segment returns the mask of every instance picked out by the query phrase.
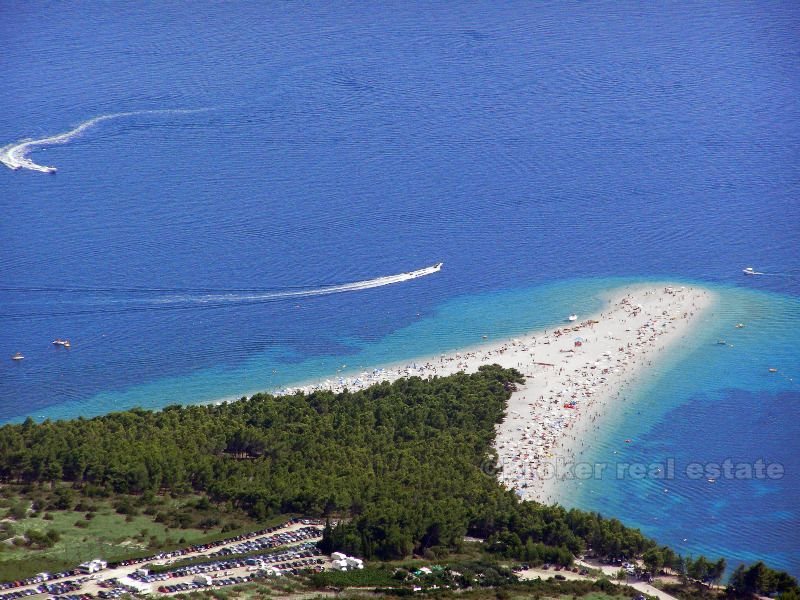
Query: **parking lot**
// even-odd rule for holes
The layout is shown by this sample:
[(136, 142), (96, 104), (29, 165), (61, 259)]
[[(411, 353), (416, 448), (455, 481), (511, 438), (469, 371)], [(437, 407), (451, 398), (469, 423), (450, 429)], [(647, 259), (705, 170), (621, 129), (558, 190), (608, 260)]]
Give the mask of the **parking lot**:
[[(0, 584), (0, 600), (14, 600), (36, 596), (58, 597), (67, 600), (87, 600), (92, 597), (115, 598), (132, 591), (122, 585), (129, 577), (138, 585), (146, 583), (154, 593), (171, 594), (209, 586), (191, 580), (199, 574), (211, 574), (213, 587), (243, 583), (265, 568), (277, 569), (286, 574), (296, 573), (303, 569), (322, 569), (327, 562), (317, 551), (315, 545), (321, 538), (322, 524), (319, 520), (305, 519), (293, 519), (281, 525), (206, 544), (200, 544), (143, 558), (110, 564), (109, 568), (92, 575), (81, 574), (74, 570)], [(202, 563), (178, 568), (167, 573), (146, 575), (137, 572), (144, 564), (165, 565), (197, 559)], [(225, 557), (249, 553), (247, 558), (226, 559)], [(275, 553), (269, 550), (287, 546), (287, 550)]]

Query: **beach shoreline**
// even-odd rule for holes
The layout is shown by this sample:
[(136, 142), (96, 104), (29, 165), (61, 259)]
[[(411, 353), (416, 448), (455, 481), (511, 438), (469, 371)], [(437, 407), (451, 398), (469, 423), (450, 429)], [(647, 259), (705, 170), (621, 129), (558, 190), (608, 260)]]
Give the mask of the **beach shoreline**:
[[(691, 337), (692, 330), (715, 304), (717, 296), (709, 290), (695, 286), (671, 286), (635, 285), (611, 291), (605, 296), (606, 308), (588, 319), (591, 323), (579, 334), (588, 338), (576, 349), (574, 337), (561, 335), (558, 340), (551, 339), (550, 354), (556, 367), (529, 372), (525, 385), (509, 400), (507, 417), (497, 430), (495, 446), (498, 454), (500, 479), (508, 488), (517, 490), (521, 497), (549, 504), (565, 502), (563, 482), (582, 477), (575, 469), (591, 469), (585, 476), (594, 477), (597, 465), (580, 462), (592, 449), (592, 442), (606, 430), (627, 401), (636, 398), (635, 388), (648, 375), (657, 373), (672, 357), (672, 353)], [(620, 444), (634, 441), (620, 439)]]
[(659, 356), (664, 360), (670, 350), (687, 338), (692, 327), (716, 300), (717, 294), (703, 287), (651, 282), (626, 285), (610, 289), (601, 296), (603, 307), (591, 315), (567, 319), (553, 328), (541, 329), (505, 339), (487, 341), (465, 348), (393, 363), (358, 372), (340, 373), (332, 379), (303, 383), (271, 392), (278, 395), (300, 392), (358, 390), (380, 382), (415, 376), (423, 378), (475, 372), (482, 365), (495, 364), (519, 370), (527, 379), (511, 396), (504, 421), (497, 427), (495, 443), (498, 465), (487, 465), (487, 474), (495, 474), (505, 486), (516, 491), (523, 498), (551, 504), (562, 500), (559, 483), (584, 452), (590, 449), (589, 436), (601, 430), (604, 423), (624, 399), (623, 392), (639, 381), (641, 375), (651, 371)]

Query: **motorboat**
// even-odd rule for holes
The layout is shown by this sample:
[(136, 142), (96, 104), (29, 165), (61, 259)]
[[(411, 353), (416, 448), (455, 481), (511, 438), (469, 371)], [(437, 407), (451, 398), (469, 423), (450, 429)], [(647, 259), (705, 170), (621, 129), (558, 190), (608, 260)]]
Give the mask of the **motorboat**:
[(572, 322), (576, 321), (578, 317), (577, 316), (576, 314), (572, 314), (568, 316), (568, 321)]
[(55, 339), (57, 340), (52, 341), (52, 344), (56, 346), (60, 346), (64, 347), (69, 348), (71, 345), (69, 340), (63, 340), (59, 338)]
[(765, 274), (763, 272), (759, 272), (754, 270), (753, 267), (745, 267), (747, 268), (743, 269), (743, 273), (746, 275), (761, 275)]
[(738, 329), (744, 328), (746, 326), (742, 323), (739, 323), (734, 326)]
[(57, 172), (57, 168), (56, 167), (48, 166), (43, 168), (45, 173), (54, 174)]
[(24, 359), (25, 358), (23, 354), (21, 352), (17, 352), (13, 355), (12, 355), (11, 359), (15, 361), (20, 361)]

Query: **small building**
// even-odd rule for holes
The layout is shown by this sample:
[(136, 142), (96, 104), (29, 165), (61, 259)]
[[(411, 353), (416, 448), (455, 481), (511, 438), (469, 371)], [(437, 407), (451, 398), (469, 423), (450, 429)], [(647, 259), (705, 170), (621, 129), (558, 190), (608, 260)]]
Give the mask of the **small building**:
[(348, 571), (362, 569), (364, 568), (363, 561), (362, 559), (351, 557), (339, 552), (336, 552), (331, 555), (332, 559), (332, 569), (338, 571)]
[(101, 559), (96, 559), (82, 563), (77, 567), (80, 572), (86, 574), (91, 574), (99, 572), (107, 567), (107, 562)]
[(347, 561), (342, 559), (332, 560), (332, 569), (336, 571), (346, 571), (347, 569)]
[(151, 593), (152, 589), (150, 584), (131, 578), (127, 576), (122, 576), (117, 579), (119, 586), (132, 593), (145, 595)]

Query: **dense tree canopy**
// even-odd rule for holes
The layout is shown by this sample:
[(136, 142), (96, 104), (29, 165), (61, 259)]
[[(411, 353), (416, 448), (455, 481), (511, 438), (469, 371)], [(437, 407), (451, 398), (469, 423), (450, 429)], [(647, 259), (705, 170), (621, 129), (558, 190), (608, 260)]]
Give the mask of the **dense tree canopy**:
[[(597, 514), (521, 501), (481, 468), (495, 460), (492, 447), (496, 426), (502, 419), (513, 384), (524, 381), (518, 371), (493, 365), (480, 368), (479, 372), (425, 380), (415, 377), (337, 394), (326, 391), (277, 397), (265, 394), (218, 405), (171, 406), (156, 412), (135, 409), (94, 418), (36, 424), (30, 419), (21, 424), (0, 426), (0, 481), (22, 483), (67, 481), (88, 494), (202, 493), (215, 502), (228, 502), (259, 519), (285, 512), (334, 517), (340, 525), (326, 529), (325, 545), (368, 557), (399, 558), (414, 552), (458, 547), (467, 533), (486, 538), (489, 551), (531, 562), (570, 562), (573, 556), (587, 550), (612, 558), (644, 557), (648, 570), (670, 567), (699, 579), (718, 580), (726, 563), (683, 559), (615, 519), (606, 519)], [(787, 584), (779, 575), (736, 571), (736, 589), (785, 591)]]
[(518, 373), (488, 366), (473, 376), (462, 374), (425, 381), (414, 377), (352, 393), (319, 392), (278, 397), (262, 394), (236, 402), (202, 406), (172, 406), (156, 413), (137, 409), (90, 419), (9, 425), (0, 428), (0, 481), (26, 482), (70, 481), (82, 487), (120, 493), (205, 491), (215, 501), (229, 501), (259, 518), (279, 513), (295, 512), (312, 515), (341, 515), (369, 521), (381, 553), (396, 555), (421, 546), (451, 544), (462, 537), (472, 521), (488, 522), (497, 505), (513, 505), (513, 499), (479, 468), (490, 450), (495, 424), (502, 419), (510, 382), (521, 380)]
[(731, 575), (728, 587), (728, 591), (740, 597), (745, 597), (757, 595), (768, 596), (779, 594), (781, 598), (798, 598), (798, 583), (796, 579), (784, 572), (774, 570), (766, 566), (763, 562), (760, 561), (748, 567), (741, 565)]

